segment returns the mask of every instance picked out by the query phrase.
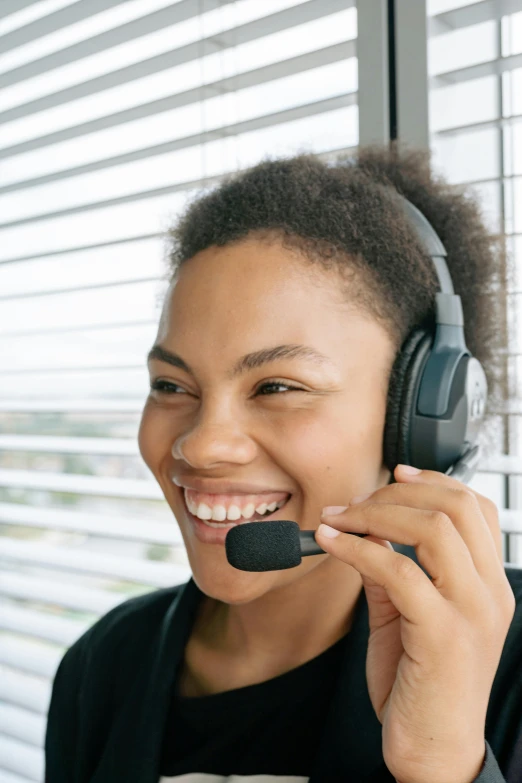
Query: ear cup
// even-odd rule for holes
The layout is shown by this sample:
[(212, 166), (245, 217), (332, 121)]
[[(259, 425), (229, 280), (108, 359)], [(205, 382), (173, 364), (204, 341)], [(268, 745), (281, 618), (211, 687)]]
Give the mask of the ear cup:
[[(383, 460), (392, 474), (389, 483), (395, 483), (393, 472), (397, 464), (410, 464), (410, 424), (412, 411), (415, 401), (420, 372), (429, 354), (433, 341), (433, 332), (422, 328), (416, 328), (410, 333), (397, 356), (390, 376), (383, 442)], [(412, 559), (430, 579), (431, 577), (419, 561), (414, 547), (410, 545), (394, 543), (391, 545), (395, 551)]]
[(397, 464), (410, 464), (410, 423), (413, 409), (416, 399), (416, 394), (420, 373), (430, 352), (434, 337), (433, 332), (424, 328), (415, 328), (408, 336), (397, 356), (390, 377), (383, 440), (383, 462), (392, 473)]

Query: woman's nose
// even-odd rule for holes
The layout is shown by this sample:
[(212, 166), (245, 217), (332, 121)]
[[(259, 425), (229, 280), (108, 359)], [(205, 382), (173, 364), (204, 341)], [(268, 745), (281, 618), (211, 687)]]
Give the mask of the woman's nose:
[(213, 426), (197, 426), (177, 438), (172, 448), (172, 453), (175, 458), (182, 459), (195, 468), (205, 468), (221, 462), (233, 462), (241, 464), (245, 464), (253, 459), (255, 452), (255, 444), (244, 432), (240, 432), (233, 426), (215, 425)]

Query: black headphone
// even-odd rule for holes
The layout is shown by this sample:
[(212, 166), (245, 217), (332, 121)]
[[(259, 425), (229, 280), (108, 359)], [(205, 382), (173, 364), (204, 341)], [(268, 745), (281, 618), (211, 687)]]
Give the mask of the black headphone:
[[(392, 475), (389, 483), (395, 483), (393, 471), (398, 463), (446, 473), (462, 481), (468, 480), (474, 473), (480, 457), (480, 446), (477, 441), (487, 401), (487, 383), (485, 373), (479, 361), (472, 356), (465, 343), (463, 311), (460, 296), (454, 293), (453, 284), (445, 261), (446, 251), (436, 232), (422, 213), (398, 192), (394, 190), (422, 245), (434, 263), (441, 291), (435, 294), (435, 326), (418, 326), (412, 329), (395, 358), (390, 379), (384, 429), (383, 460)], [(314, 555), (324, 552), (315, 540), (315, 530), (299, 531), (297, 523), (284, 520), (266, 523), (275, 537), (275, 555), (268, 545), (273, 534), (263, 531), (262, 522), (257, 525), (239, 525), (229, 531), (226, 540), (227, 559), (234, 567), (246, 570), (275, 570), (299, 565), (302, 555)], [(431, 578), (419, 561), (414, 546), (403, 544), (392, 544), (394, 550), (409, 557)], [(285, 551), (284, 525), (296, 528), (288, 532), (290, 548), (296, 561)], [(256, 551), (263, 558), (268, 553), (269, 566), (265, 563), (258, 567)], [(282, 539), (276, 537), (276, 524), (281, 532)], [(243, 551), (245, 545), (247, 550), (246, 560)]]
[(462, 481), (468, 481), (475, 471), (480, 458), (480, 448), (477, 441), (487, 402), (487, 381), (483, 366), (471, 354), (465, 343), (463, 311), (460, 296), (454, 293), (453, 283), (445, 260), (447, 253), (439, 237), (425, 216), (405, 197), (394, 190), (421, 243), (434, 262), (441, 290), (435, 295), (436, 315), (434, 328), (415, 327), (408, 335), (396, 357), (390, 379), (384, 429), (383, 460), (391, 473), (400, 462), (423, 469), (444, 472)]

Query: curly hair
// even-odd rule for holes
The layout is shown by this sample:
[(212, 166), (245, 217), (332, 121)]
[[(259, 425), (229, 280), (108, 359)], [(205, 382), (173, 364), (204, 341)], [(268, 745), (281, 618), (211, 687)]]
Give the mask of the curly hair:
[[(484, 454), (503, 449), (494, 440), (495, 408), (507, 398), (508, 390), (504, 354), (507, 343), (506, 285), (506, 247), (504, 235), (488, 232), (477, 196), (467, 188), (457, 188), (432, 171), (430, 150), (414, 148), (395, 141), (388, 147), (373, 144), (360, 147), (352, 156), (340, 155), (328, 162), (309, 152), (278, 159), (265, 158), (254, 167), (225, 176), (214, 189), (197, 193), (167, 232), (166, 258), (168, 283), (175, 282), (181, 266), (197, 253), (213, 245), (224, 246), (249, 238), (270, 242), (276, 241), (313, 265), (339, 273), (340, 295), (380, 321), (387, 329), (399, 351), (412, 327), (433, 325), (435, 314), (435, 293), (440, 290), (435, 269), (398, 202), (396, 191), (402, 194), (427, 217), (444, 244), (455, 292), (461, 297), (465, 323), (465, 337), (468, 348), (484, 367), (488, 384), (488, 403), (480, 436)], [(385, 379), (388, 389), (392, 388), (394, 364)]]

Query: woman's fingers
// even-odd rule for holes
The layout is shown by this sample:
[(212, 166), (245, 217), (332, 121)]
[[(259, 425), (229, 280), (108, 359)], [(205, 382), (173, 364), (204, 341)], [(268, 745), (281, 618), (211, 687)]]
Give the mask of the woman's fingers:
[[(346, 533), (367, 533), (377, 538), (415, 547), (419, 561), (431, 577), (432, 583), (411, 558), (394, 551), (386, 551), (381, 545), (378, 555), (380, 564), (387, 562), (395, 574), (406, 578), (408, 582), (414, 577), (416, 583), (426, 582), (425, 589), (436, 590), (446, 599), (459, 603), (473, 604), (480, 599), (481, 582), (469, 550), (452, 521), (444, 512), (381, 502), (373, 503), (368, 500), (332, 517), (322, 517), (326, 523)], [(364, 547), (365, 543), (372, 544), (372, 549), (378, 545), (363, 538), (342, 535), (334, 540), (337, 547), (334, 554), (352, 564), (351, 558), (354, 552), (368, 559), (367, 568), (375, 567), (369, 550)], [(369, 570), (367, 576), (376, 579)]]

